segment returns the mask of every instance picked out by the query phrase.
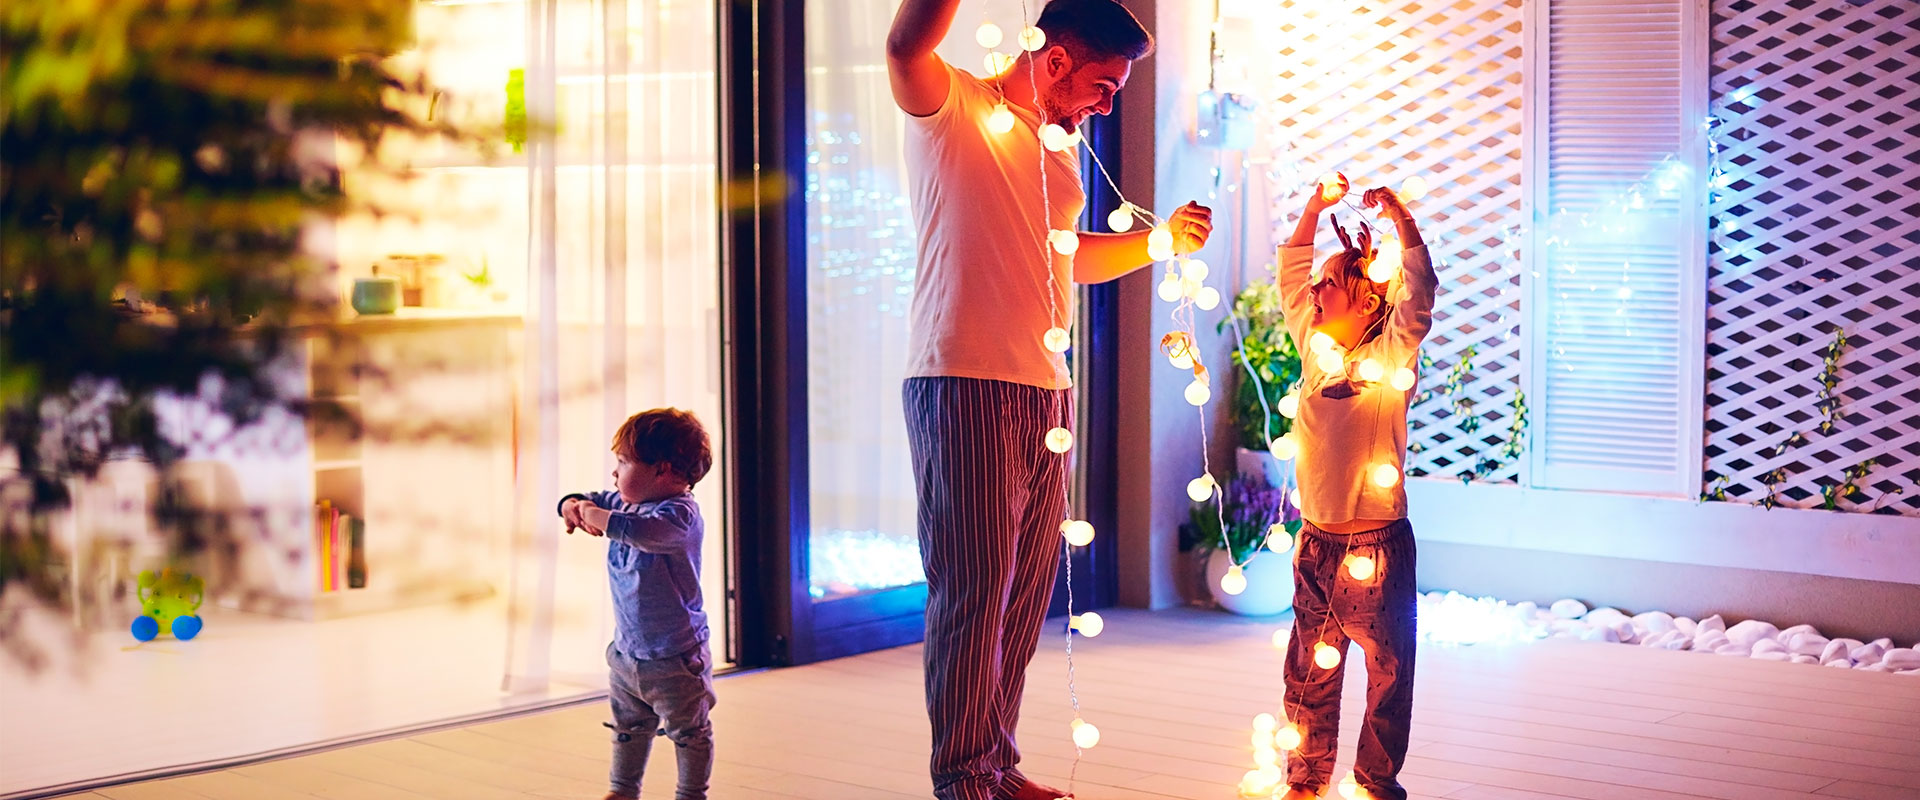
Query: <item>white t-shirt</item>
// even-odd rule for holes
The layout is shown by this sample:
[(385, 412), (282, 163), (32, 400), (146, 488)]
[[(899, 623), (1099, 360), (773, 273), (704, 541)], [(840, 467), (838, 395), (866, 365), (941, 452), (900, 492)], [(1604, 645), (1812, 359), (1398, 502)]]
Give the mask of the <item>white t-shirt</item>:
[[(1011, 131), (999, 135), (988, 129), (988, 117), (1001, 100), (992, 87), (967, 72), (948, 66), (950, 92), (938, 111), (925, 117), (907, 117), (906, 156), (912, 211), (918, 230), (917, 270), (911, 312), (906, 377), (960, 377), (997, 380), (1055, 390), (1072, 386), (1063, 355), (1049, 352), (1042, 343), (1048, 328), (1070, 328), (1073, 317), (1072, 256), (1058, 255), (1047, 242), (1048, 228), (1074, 230), (1085, 203), (1076, 149), (1045, 153), (1047, 210), (1044, 214), (1038, 114), (1008, 103), (1016, 121)], [(1050, 303), (1047, 267), (1054, 271)]]
[[(1312, 309), (1311, 282), (1314, 254), (1312, 245), (1280, 247), (1278, 281), (1285, 324), (1301, 352), (1303, 382), (1294, 430), (1300, 448), (1296, 463), (1303, 517), (1315, 523), (1338, 524), (1358, 519), (1397, 520), (1408, 515), (1404, 479), (1408, 408), (1419, 386), (1401, 392), (1389, 380), (1398, 368), (1417, 369), (1418, 348), (1430, 329), (1437, 280), (1425, 245), (1404, 250), (1399, 301), (1392, 308), (1377, 337), (1357, 347), (1346, 359), (1346, 374), (1322, 372), (1310, 347)], [(1356, 366), (1369, 357), (1380, 361), (1385, 371), (1382, 381), (1361, 380)], [(1388, 488), (1373, 481), (1372, 471), (1380, 464), (1392, 464), (1402, 477)]]

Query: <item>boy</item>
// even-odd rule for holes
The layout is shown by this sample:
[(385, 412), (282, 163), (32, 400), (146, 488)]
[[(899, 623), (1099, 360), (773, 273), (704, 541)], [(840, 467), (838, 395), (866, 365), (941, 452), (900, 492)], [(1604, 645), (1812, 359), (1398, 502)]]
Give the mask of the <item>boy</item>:
[(708, 473), (713, 461), (708, 436), (695, 416), (677, 409), (656, 409), (636, 414), (620, 426), (613, 439), (615, 490), (564, 496), (558, 508), (570, 534), (576, 529), (609, 539), (607, 565), (617, 622), (615, 637), (607, 650), (614, 745), (607, 800), (636, 800), (656, 729), (675, 741), (679, 771), (676, 800), (704, 800), (712, 767), (712, 736), (709, 714), (716, 701), (699, 576), (704, 523), (690, 489)]

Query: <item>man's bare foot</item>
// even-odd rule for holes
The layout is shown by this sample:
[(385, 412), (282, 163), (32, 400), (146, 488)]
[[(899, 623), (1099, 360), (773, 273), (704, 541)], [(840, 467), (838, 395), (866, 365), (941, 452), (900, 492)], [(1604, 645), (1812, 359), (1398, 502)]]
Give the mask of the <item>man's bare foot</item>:
[(1318, 794), (1301, 787), (1289, 787), (1285, 793), (1279, 796), (1278, 800), (1317, 800)]
[(1061, 798), (1069, 798), (1074, 796), (1066, 792), (1029, 780), (1008, 800), (1057, 800)]

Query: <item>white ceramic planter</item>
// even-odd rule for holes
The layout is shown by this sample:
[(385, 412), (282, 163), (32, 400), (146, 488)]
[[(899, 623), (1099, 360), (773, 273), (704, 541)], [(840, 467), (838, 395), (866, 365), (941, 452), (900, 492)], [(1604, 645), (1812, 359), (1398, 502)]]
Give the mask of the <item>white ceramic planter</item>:
[(1225, 550), (1214, 550), (1209, 555), (1206, 572), (1207, 585), (1218, 603), (1227, 611), (1246, 616), (1268, 616), (1282, 613), (1290, 609), (1293, 600), (1294, 586), (1291, 552), (1283, 554), (1264, 551), (1243, 568), (1243, 574), (1247, 581), (1247, 589), (1238, 595), (1230, 595), (1220, 589), (1220, 579), (1227, 574), (1232, 562)]

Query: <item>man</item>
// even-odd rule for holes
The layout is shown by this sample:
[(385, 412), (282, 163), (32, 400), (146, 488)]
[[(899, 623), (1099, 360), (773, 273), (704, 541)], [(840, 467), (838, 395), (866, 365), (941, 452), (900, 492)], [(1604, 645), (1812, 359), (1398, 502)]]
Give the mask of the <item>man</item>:
[[(1084, 204), (1076, 147), (1052, 153), (1041, 146), (1039, 130), (1049, 122), (1073, 133), (1090, 115), (1109, 113), (1134, 61), (1152, 50), (1152, 36), (1115, 0), (1053, 0), (1035, 24), (1047, 37), (1042, 48), (1022, 56), (1006, 72), (981, 78), (948, 65), (933, 51), (951, 27), (959, 0), (903, 0), (886, 45), (891, 90), (908, 118), (907, 159), (914, 216), (919, 227), (918, 267), (903, 398), (919, 498), (918, 533), (927, 580), (926, 694), (933, 735), (931, 769), (936, 796), (944, 800), (1051, 800), (1064, 794), (1030, 781), (1020, 772), (1014, 734), (1024, 683), (1052, 589), (1067, 506), (1067, 458), (1043, 445), (1052, 427), (1072, 428), (1070, 378), (1063, 356), (1044, 345), (1050, 338), (1058, 348), (1073, 318), (1071, 284), (1107, 282), (1150, 263), (1146, 230), (1122, 234), (1078, 233), (1078, 247), (1051, 247), (1058, 231), (1073, 231)], [(1190, 202), (1167, 220), (1177, 253), (1194, 252), (1210, 233), (1210, 210)]]

